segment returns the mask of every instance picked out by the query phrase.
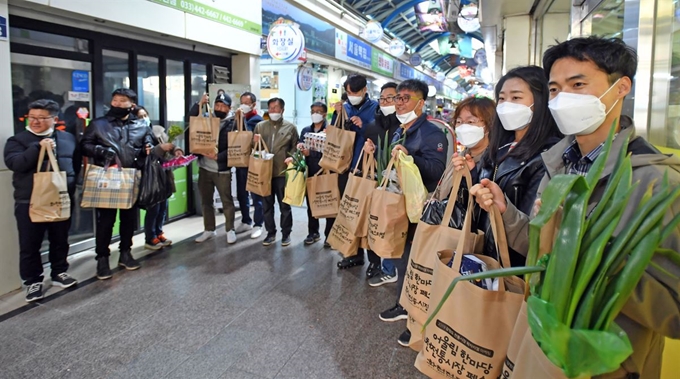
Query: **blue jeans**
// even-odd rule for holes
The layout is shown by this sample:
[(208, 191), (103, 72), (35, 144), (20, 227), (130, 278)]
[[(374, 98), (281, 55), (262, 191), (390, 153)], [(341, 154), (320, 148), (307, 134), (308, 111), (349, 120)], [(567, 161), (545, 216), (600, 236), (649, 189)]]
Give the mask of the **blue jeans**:
[(249, 194), (246, 189), (248, 170), (247, 168), (236, 168), (237, 197), (242, 217), (241, 222), (249, 225), (253, 223), (253, 220), (250, 215), (250, 206), (249, 195), (252, 195), (254, 210), (254, 226), (262, 226), (264, 221), (263, 200), (261, 196), (254, 194)]
[(154, 239), (163, 234), (162, 230), (167, 212), (168, 202), (167, 200), (159, 203), (147, 209), (145, 216), (144, 226), (145, 230), (145, 235), (146, 243), (151, 243), (153, 239)]
[(412, 245), (412, 241), (407, 241), (402, 257), (397, 259), (383, 259), (383, 263), (382, 268), (383, 272), (392, 275), (398, 274), (397, 285), (398, 292), (397, 295), (397, 302), (400, 297), (402, 290), (404, 279), (404, 275), (407, 268), (411, 249)]

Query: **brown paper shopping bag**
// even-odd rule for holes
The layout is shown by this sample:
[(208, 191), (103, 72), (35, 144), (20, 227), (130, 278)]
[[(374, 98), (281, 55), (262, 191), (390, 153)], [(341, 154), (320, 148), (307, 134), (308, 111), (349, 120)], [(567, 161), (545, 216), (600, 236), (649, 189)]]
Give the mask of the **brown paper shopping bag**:
[[(406, 210), (404, 195), (389, 192), (386, 190), (389, 179), (389, 175), (385, 175), (380, 186), (372, 191), (371, 195), (368, 219), (368, 242), (369, 248), (381, 257), (391, 259), (400, 258), (403, 254), (407, 236), (409, 222)], [(394, 163), (394, 157), (388, 165), (386, 172), (390, 173)]]
[(348, 182), (339, 205), (339, 215), (344, 217), (345, 226), (351, 234), (357, 237), (363, 237), (367, 236), (368, 228), (368, 215), (370, 204), (370, 198), (372, 190), (376, 188), (377, 183), (374, 179), (375, 169), (375, 161), (372, 154), (368, 154), (364, 155), (362, 150), (362, 157), (358, 160), (362, 162), (362, 175), (357, 177), (359, 161), (353, 175), (350, 175)]
[[(51, 148), (41, 147), (36, 172), (33, 176), (33, 187), (30, 200), (29, 215), (32, 222), (56, 222), (66, 220), (70, 218), (71, 208), (71, 203), (68, 191), (67, 176), (65, 171), (60, 171), (58, 163)], [(47, 171), (41, 172), (46, 153), (49, 160)]]
[[(430, 303), (430, 294), (433, 270), (436, 262), (441, 258), (451, 258), (451, 256), (445, 257), (438, 257), (437, 252), (449, 249), (457, 245), (463, 233), (469, 234), (466, 239), (467, 245), (463, 251), (477, 254), (481, 253), (483, 245), (483, 232), (474, 233), (469, 230), (460, 230), (449, 227), (449, 222), (459, 196), (454, 195), (448, 203), (440, 225), (430, 225), (420, 220), (415, 233), (408, 264), (406, 269), (403, 287), (399, 302), (408, 312), (409, 316), (422, 325), (426, 321)], [(453, 180), (449, 182), (452, 187), (451, 194), (457, 194), (462, 183), (471, 183), (471, 176), (469, 170), (454, 172)], [(473, 206), (472, 196), (468, 198), (466, 217), (471, 217)], [(415, 336), (413, 329), (411, 336)]]
[(361, 247), (361, 243), (362, 237), (358, 237), (354, 234), (350, 232), (346, 219), (343, 215), (339, 213), (334, 223), (327, 241), (333, 249), (341, 253), (345, 257), (356, 255), (359, 247)]
[(228, 132), (227, 137), (227, 167), (248, 167), (251, 150), (251, 145), (253, 137), (253, 132), (245, 130), (244, 121), (245, 117), (241, 111), (237, 112), (236, 113), (235, 119), (237, 131)]
[[(438, 313), (434, 314), (435, 306), (442, 300), (447, 289), (452, 281), (461, 276), (460, 271), (464, 254), (465, 238), (460, 238), (451, 268), (439, 260), (435, 265), (431, 297), (430, 315), (434, 315), (433, 320), (426, 327), (423, 337), (423, 347), (418, 356), (415, 365), (423, 373), (431, 378), (462, 378), (477, 377), (498, 378), (501, 374), (509, 342), (524, 296), (524, 282), (517, 278), (498, 279), (498, 290), (486, 290), (466, 280), (458, 282)], [(489, 214), (498, 251), (504, 267), (511, 267), (504, 230), (499, 212), (495, 209)], [(472, 255), (485, 263), (488, 269), (500, 268), (498, 262), (490, 257), (479, 255)]]
[(217, 147), (220, 123), (220, 119), (213, 117), (210, 111), (210, 107), (208, 107), (209, 116), (205, 117), (199, 110), (199, 116), (190, 116), (189, 132), (190, 152), (194, 154), (206, 155), (217, 154)]
[(246, 187), (246, 191), (251, 192), (264, 197), (271, 195), (271, 188), (273, 169), (273, 155), (269, 153), (266, 143), (260, 139), (257, 145), (258, 149), (253, 149), (249, 160), (247, 182)]
[(320, 167), (339, 173), (344, 173), (350, 167), (353, 156), (356, 133), (345, 129), (345, 125), (347, 121), (346, 111), (343, 107), (341, 112), (337, 115), (335, 124), (326, 128), (326, 138), (323, 149), (323, 155), (319, 163)]
[(338, 177), (338, 173), (331, 173), (324, 169), (321, 169), (313, 176), (307, 179), (307, 190), (312, 216), (316, 218), (335, 218), (338, 213), (340, 196), (339, 192)]

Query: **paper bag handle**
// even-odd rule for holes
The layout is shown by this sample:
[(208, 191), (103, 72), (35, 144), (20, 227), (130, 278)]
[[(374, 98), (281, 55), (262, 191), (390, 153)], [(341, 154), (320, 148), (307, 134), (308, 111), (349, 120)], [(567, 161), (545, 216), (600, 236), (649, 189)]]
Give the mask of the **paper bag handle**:
[(41, 172), (41, 168), (43, 164), (45, 157), (46, 152), (49, 162), (46, 171), (47, 173), (51, 170), (55, 172), (59, 172), (60, 170), (58, 163), (54, 154), (51, 148), (48, 148), (42, 145), (39, 155), (36, 172)]

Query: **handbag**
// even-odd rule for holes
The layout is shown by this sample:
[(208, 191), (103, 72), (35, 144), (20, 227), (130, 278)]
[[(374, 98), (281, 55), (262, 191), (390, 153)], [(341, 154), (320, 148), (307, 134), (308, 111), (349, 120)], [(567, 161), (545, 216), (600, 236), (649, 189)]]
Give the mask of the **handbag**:
[[(58, 222), (70, 219), (71, 207), (71, 200), (68, 191), (67, 176), (65, 171), (60, 171), (58, 162), (51, 148), (41, 146), (36, 171), (33, 176), (33, 187), (30, 200), (29, 215), (32, 222)], [(44, 172), (40, 172), (47, 154), (48, 160), (47, 170)]]
[(244, 121), (245, 117), (242, 112), (236, 112), (235, 118), (237, 131), (231, 131), (227, 133), (227, 167), (248, 167), (251, 149), (251, 145), (253, 138), (253, 132), (245, 130)]
[(199, 110), (199, 116), (190, 116), (189, 127), (189, 132), (190, 152), (194, 154), (207, 155), (217, 154), (217, 150), (220, 122), (218, 118), (212, 116), (209, 105), (207, 106), (209, 115), (206, 118)]
[(344, 128), (348, 118), (344, 106), (341, 112), (337, 115), (335, 124), (326, 128), (326, 138), (323, 149), (323, 155), (318, 165), (324, 169), (340, 173), (344, 173), (350, 167), (353, 156), (354, 146), (354, 142), (356, 137), (356, 133), (350, 130)]
[(131, 209), (134, 205), (138, 196), (141, 173), (139, 170), (132, 168), (123, 168), (117, 155), (115, 159), (117, 167), (109, 167), (108, 163), (103, 167), (95, 165), (88, 165), (81, 203), (81, 208)]
[(271, 195), (271, 188), (273, 169), (273, 155), (269, 153), (268, 147), (264, 141), (260, 139), (257, 144), (258, 149), (253, 149), (249, 158), (248, 173), (246, 187), (246, 191), (251, 192), (264, 197)]

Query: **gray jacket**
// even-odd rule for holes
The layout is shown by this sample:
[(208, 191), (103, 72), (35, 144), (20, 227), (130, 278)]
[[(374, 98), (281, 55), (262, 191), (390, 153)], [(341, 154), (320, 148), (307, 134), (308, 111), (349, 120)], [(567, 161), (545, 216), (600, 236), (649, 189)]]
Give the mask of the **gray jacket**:
[[(637, 287), (615, 322), (626, 331), (633, 347), (633, 353), (616, 372), (596, 378), (627, 378), (629, 374), (638, 373), (641, 379), (659, 379), (665, 337), (680, 339), (680, 266), (665, 258), (655, 254), (654, 262), (668, 271), (672, 276), (659, 272), (651, 266), (647, 268)], [(607, 182), (608, 176), (612, 173), (619, 151), (624, 148), (623, 143), (627, 135), (631, 139), (627, 150), (632, 153), (633, 181), (641, 183), (630, 198), (628, 206), (614, 235), (618, 234), (635, 211), (649, 183), (655, 180), (659, 182), (667, 171), (672, 189), (680, 184), (680, 158), (672, 155), (664, 155), (640, 137), (635, 137), (635, 127), (631, 125), (622, 129), (614, 141), (608, 161), (589, 204), (589, 209), (593, 208), (601, 197)], [(517, 251), (527, 253), (529, 244), (528, 235), (529, 217), (518, 210), (508, 201), (508, 207), (503, 216), (509, 245)], [(538, 189), (537, 195), (539, 199), (551, 177), (568, 172), (561, 156), (574, 139), (572, 135), (564, 139), (542, 155), (547, 172)], [(661, 246), (680, 252), (680, 227), (664, 242)], [(680, 213), (680, 201), (676, 201), (663, 220), (668, 223), (676, 213)], [(654, 186), (654, 192), (658, 191), (658, 186)]]

